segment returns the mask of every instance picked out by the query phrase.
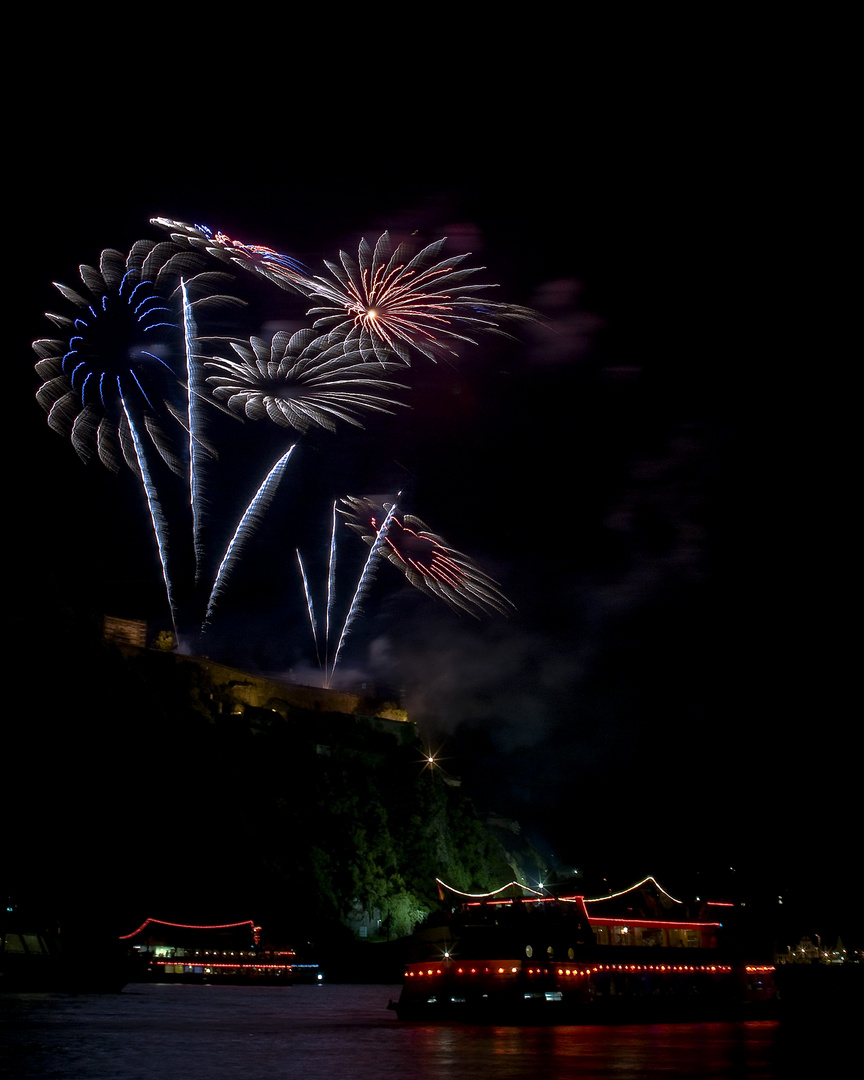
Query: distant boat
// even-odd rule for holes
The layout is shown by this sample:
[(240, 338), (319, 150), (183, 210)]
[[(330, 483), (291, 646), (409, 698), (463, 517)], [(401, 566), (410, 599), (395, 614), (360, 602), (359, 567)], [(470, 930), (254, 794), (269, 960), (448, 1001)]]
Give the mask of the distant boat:
[(300, 980), (308, 981), (311, 967), (318, 967), (307, 963), (297, 965), (294, 949), (262, 944), (261, 929), (252, 920), (221, 924), (186, 924), (148, 918), (135, 930), (119, 938), (131, 949), (136, 968), (135, 981), (248, 983), (288, 986)]
[(511, 883), (495, 893), (468, 895), (439, 882), (440, 891), (449, 901), (450, 914), (436, 926), (433, 919), (415, 936), (416, 956), (406, 966), (400, 1000), (389, 1004), (401, 1020), (458, 1020), (527, 1023), (587, 1023), (769, 1016), (777, 999), (773, 963), (743, 959), (723, 932), (732, 904), (702, 904), (695, 916), (650, 877), (618, 893), (592, 899), (577, 895), (552, 896)]

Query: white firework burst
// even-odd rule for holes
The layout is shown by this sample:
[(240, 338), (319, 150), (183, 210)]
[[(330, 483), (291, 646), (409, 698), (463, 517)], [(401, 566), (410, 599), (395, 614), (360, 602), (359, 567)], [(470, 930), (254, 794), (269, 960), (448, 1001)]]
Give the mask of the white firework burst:
[(269, 342), (254, 336), (247, 343), (231, 342), (236, 359), (211, 358), (205, 366), (219, 373), (206, 377), (213, 396), (234, 413), (253, 419), (269, 419), (279, 425), (303, 432), (314, 426), (335, 430), (336, 422), (341, 420), (358, 427), (364, 426), (358, 416), (366, 412), (393, 413), (400, 403), (393, 400), (391, 393), (405, 386), (383, 377), (383, 372), (395, 364), (373, 365), (365, 364), (358, 349), (348, 350), (343, 338), (303, 330), (291, 335), (280, 331)]

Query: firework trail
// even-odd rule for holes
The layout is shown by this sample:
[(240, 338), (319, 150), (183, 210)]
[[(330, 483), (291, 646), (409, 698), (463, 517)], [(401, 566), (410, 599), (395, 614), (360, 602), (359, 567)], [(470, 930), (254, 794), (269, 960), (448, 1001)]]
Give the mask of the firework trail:
[(337, 514), (337, 505), (334, 501), (331, 518), (331, 533), (329, 554), (325, 627), (325, 668), (329, 658), (329, 646), (332, 612), (332, 608), (335, 596), (336, 547)]
[(316, 655), (316, 661), (321, 666), (321, 656), (319, 646), (318, 627), (314, 612), (314, 608), (308, 578), (299, 549), (295, 549), (298, 564), (304, 588), (304, 594), (312, 632)]
[(393, 250), (388, 232), (383, 233), (373, 249), (364, 238), (359, 245), (357, 260), (341, 250), (340, 264), (324, 261), (334, 280), (315, 275), (313, 296), (325, 303), (307, 312), (320, 316), (314, 327), (327, 327), (356, 344), (364, 358), (387, 362), (395, 354), (406, 364), (410, 363), (412, 348), (433, 360), (444, 351), (454, 353), (453, 343), (474, 341), (464, 330), (501, 332), (497, 323), (503, 319), (536, 319), (528, 309), (480, 298), (476, 295), (491, 286), (464, 282), (483, 268), (460, 268), (469, 254), (439, 260), (446, 237), (429, 245), (412, 257), (410, 246), (403, 243)]
[(141, 479), (157, 544), (171, 617), (176, 639), (178, 631), (177, 607), (175, 599), (171, 574), (169, 570), (168, 545), (168, 528), (151, 474), (138, 428), (126, 409), (126, 404), (120, 392), (121, 404), (125, 412)]
[(234, 341), (230, 343), (238, 359), (212, 358), (206, 366), (220, 373), (206, 379), (214, 397), (235, 414), (254, 419), (268, 419), (281, 426), (292, 427), (303, 433), (316, 424), (334, 432), (338, 419), (362, 428), (357, 414), (366, 411), (393, 414), (396, 403), (387, 395), (394, 389), (405, 389), (404, 385), (382, 377), (379, 368), (372, 368), (363, 362), (359, 350), (347, 351), (344, 339), (328, 335), (318, 336), (311, 330), (304, 330), (291, 335), (279, 331), (269, 343), (253, 336), (247, 344)]
[(325, 687), (329, 687), (341, 654), (342, 648), (355, 620), (362, 608), (362, 603), (374, 577), (376, 561), (387, 538), (387, 533), (396, 511), (395, 502), (387, 513), (371, 544), (371, 550), (362, 571), (353, 597), (350, 604), (329, 672), (325, 673)]
[(332, 511), (331, 530), (329, 550), (325, 613), (323, 665), (320, 648), (318, 630), (318, 623), (314, 613), (314, 606), (309, 585), (308, 577), (299, 550), (296, 553), (303, 583), (307, 609), (310, 621), (316, 653), (316, 660), (326, 671), (329, 665), (329, 647), (333, 605), (335, 598), (336, 587), (335, 578), (337, 545), (336, 541), (337, 517), (337, 506), (334, 501)]
[[(418, 589), (443, 601), (455, 610), (465, 612), (475, 617), (497, 613), (507, 615), (514, 609), (496, 582), (477, 567), (469, 557), (453, 548), (440, 536), (434, 533), (419, 519), (411, 515), (395, 516), (395, 506), (377, 504), (368, 499), (348, 497), (341, 501), (348, 508), (340, 511), (347, 518), (346, 523), (365, 543), (377, 546), (381, 554), (402, 572), (408, 581)], [(382, 545), (377, 523), (386, 515), (389, 525)]]
[(185, 283), (181, 281), (184, 340), (186, 363), (187, 395), (187, 409), (186, 424), (188, 431), (189, 490), (193, 524), (193, 543), (195, 558), (195, 584), (200, 586), (204, 559), (204, 546), (202, 536), (203, 475), (203, 458), (214, 456), (212, 451), (205, 447), (200, 437), (202, 402), (202, 389), (200, 377), (200, 367), (195, 361), (195, 323)]
[(295, 443), (275, 464), (259, 488), (240, 520), (219, 567), (206, 610), (204, 621), (205, 626), (209, 624), (219, 598), (224, 590), (227, 581), (238, 560), (243, 548), (255, 530), (272, 501), (279, 483), (296, 446)]

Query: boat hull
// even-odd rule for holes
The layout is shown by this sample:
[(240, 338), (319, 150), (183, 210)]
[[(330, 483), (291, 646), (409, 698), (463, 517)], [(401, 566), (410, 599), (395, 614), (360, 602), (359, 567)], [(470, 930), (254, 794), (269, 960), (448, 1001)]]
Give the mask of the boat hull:
[(757, 968), (719, 964), (683, 964), (679, 956), (667, 962), (662, 958), (650, 963), (525, 963), (510, 959), (476, 962), (449, 961), (408, 965), (400, 1000), (389, 1005), (401, 1021), (462, 1021), (475, 1023), (566, 1024), (678, 1022), (773, 1017), (777, 1001), (771, 967)]

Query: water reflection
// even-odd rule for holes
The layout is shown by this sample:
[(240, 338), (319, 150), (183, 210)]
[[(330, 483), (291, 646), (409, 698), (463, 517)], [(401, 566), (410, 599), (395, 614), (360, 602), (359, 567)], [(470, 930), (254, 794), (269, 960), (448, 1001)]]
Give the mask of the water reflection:
[(585, 1080), (614, 1077), (618, 1080), (640, 1080), (652, 1077), (675, 1078), (716, 1077), (724, 1080), (774, 1078), (775, 1023), (767, 1021), (737, 1024), (640, 1025), (532, 1028), (451, 1026), (441, 1028), (419, 1027), (404, 1033), (411, 1046), (411, 1059), (424, 1062), (426, 1068), (402, 1073), (431, 1080), (447, 1077), (490, 1076), (503, 1079), (529, 1077), (533, 1080), (573, 1076)]
[(602, 1080), (692, 1080), (703, 1077), (721, 1080), (775, 1080), (784, 1076), (831, 1075), (829, 1058), (836, 1054), (838, 1030), (815, 1031), (806, 1024), (783, 1025), (771, 1022), (565, 1027), (509, 1027), (399, 1023), (384, 1007), (399, 988), (375, 986), (248, 988), (218, 986), (132, 985), (122, 995), (0, 995), (0, 1074), (36, 1080), (161, 1080), (165, 1077), (201, 1077), (210, 1080), (275, 1080), (300, 1076), (309, 1080), (461, 1080), (471, 1077)]

